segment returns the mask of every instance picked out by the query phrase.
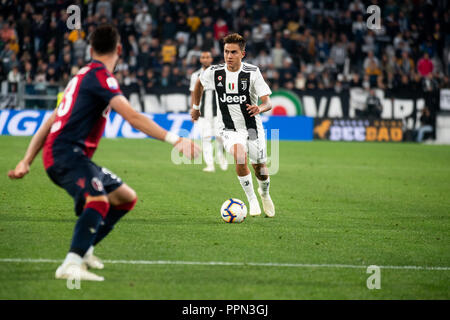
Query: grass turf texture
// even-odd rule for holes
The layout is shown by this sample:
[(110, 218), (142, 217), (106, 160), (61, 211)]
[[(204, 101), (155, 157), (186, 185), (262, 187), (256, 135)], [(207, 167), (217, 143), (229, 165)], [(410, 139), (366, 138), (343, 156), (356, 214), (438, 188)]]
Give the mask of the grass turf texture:
[[(271, 194), (277, 209), (276, 218), (248, 217), (242, 224), (225, 224), (220, 217), (219, 210), (224, 200), (232, 196), (246, 201), (232, 165), (227, 172), (202, 173), (203, 165), (175, 165), (170, 161), (170, 145), (150, 140), (103, 139), (93, 160), (114, 172), (137, 191), (139, 199), (137, 206), (96, 249), (96, 255), (108, 260), (147, 260), (249, 262), (324, 264), (423, 266), (450, 266), (449, 216), (450, 202), (450, 147), (409, 144), (303, 142), (280, 142), (280, 171), (271, 177)], [(368, 275), (365, 268), (281, 267), (179, 265), (146, 265), (106, 264), (105, 269), (96, 272), (107, 280), (103, 283), (81, 282), (81, 290), (67, 290), (66, 281), (53, 279), (58, 263), (30, 263), (0, 262), (0, 299), (450, 299), (450, 270), (429, 270), (381, 269), (381, 290), (369, 290), (366, 286)], [(29, 175), (23, 181), (9, 181), (5, 174), (23, 155), (30, 138), (0, 136), (0, 258), (30, 258), (63, 259), (68, 249), (75, 221), (72, 199), (63, 190), (52, 184), (44, 172), (40, 155), (36, 160)]]

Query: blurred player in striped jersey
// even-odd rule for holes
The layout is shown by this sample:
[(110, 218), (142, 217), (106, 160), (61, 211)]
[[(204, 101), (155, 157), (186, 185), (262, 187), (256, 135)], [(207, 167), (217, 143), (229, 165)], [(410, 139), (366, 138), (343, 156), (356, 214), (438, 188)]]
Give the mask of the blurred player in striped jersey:
[[(221, 139), (217, 134), (217, 105), (216, 101), (215, 90), (211, 89), (205, 89), (202, 95), (200, 106), (200, 116), (198, 120), (198, 125), (200, 126), (202, 143), (203, 156), (206, 166), (203, 170), (205, 172), (215, 172), (212, 137), (216, 136), (216, 154), (217, 160), (222, 170), (227, 170), (228, 164), (223, 151), (223, 144)], [(190, 83), (191, 101), (193, 101), (193, 94), (196, 82), (206, 69), (211, 66), (213, 59), (211, 53), (208, 51), (202, 51), (200, 58), (201, 68), (196, 71), (192, 74)]]

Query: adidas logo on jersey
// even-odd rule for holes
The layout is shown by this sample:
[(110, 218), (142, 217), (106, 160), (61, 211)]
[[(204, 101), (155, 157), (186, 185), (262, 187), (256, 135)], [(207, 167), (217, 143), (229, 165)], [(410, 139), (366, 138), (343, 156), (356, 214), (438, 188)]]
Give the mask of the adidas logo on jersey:
[(245, 101), (246, 103), (247, 97), (244, 95), (228, 95), (224, 93), (222, 97), (219, 100), (224, 103), (236, 103), (243, 104)]

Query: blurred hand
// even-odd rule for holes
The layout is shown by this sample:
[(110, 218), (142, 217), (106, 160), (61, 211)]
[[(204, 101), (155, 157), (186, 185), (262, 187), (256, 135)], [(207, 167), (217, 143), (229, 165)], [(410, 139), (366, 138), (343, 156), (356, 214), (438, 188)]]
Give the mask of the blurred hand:
[(8, 177), (11, 179), (18, 179), (22, 178), (28, 173), (30, 169), (30, 165), (24, 161), (22, 159), (17, 165), (15, 169), (8, 172)]
[(174, 147), (185, 156), (189, 159), (193, 159), (198, 157), (199, 156), (201, 152), (201, 148), (195, 143), (191, 140), (186, 138), (180, 138), (178, 142), (176, 143)]
[(246, 104), (247, 108), (247, 110), (249, 113), (251, 117), (253, 117), (258, 114), (260, 113), (260, 109), (259, 106), (255, 105), (252, 105)]
[(197, 121), (200, 116), (200, 110), (191, 109), (191, 114), (192, 122), (193, 122)]

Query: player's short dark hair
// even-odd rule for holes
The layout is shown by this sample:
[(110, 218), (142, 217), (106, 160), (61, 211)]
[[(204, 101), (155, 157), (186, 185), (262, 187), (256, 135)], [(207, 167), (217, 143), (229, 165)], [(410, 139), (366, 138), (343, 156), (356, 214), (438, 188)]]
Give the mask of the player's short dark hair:
[(116, 47), (120, 39), (119, 33), (116, 27), (110, 24), (101, 24), (93, 31), (90, 37), (90, 43), (95, 53), (102, 55), (112, 53), (116, 50)]
[(223, 39), (224, 45), (229, 43), (233, 43), (238, 44), (241, 50), (241, 51), (245, 51), (246, 41), (240, 34), (236, 33), (233, 33), (228, 35)]

